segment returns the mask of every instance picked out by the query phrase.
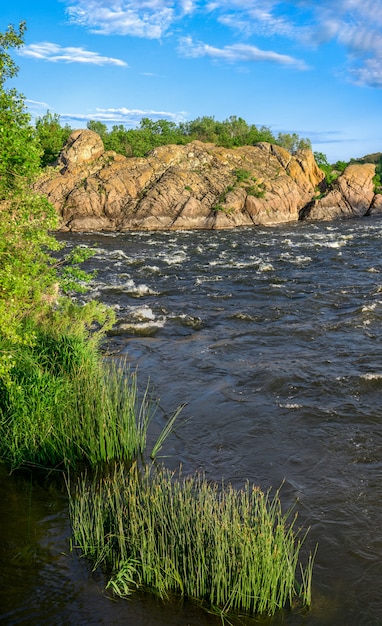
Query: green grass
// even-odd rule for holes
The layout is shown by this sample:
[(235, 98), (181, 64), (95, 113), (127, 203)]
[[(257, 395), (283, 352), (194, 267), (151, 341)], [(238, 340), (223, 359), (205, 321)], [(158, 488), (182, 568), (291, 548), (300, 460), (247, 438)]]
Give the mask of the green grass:
[(247, 170), (240, 168), (234, 170), (234, 174), (238, 183), (245, 181), (249, 179), (251, 175), (251, 172)]
[(291, 606), (296, 600), (302, 605), (309, 606), (311, 599), (312, 556), (305, 568), (299, 565), (299, 553), (305, 537), (295, 530), (296, 518), (291, 511), (283, 514), (278, 493), (273, 497), (248, 483), (241, 491), (228, 486), (209, 483), (204, 476), (198, 474), (184, 478), (163, 468), (139, 469), (135, 463), (128, 472), (123, 466), (118, 466), (107, 476), (90, 479), (84, 475), (78, 482), (76, 490), (70, 497), (70, 512), (75, 544), (85, 556), (91, 559), (95, 567), (101, 566), (112, 575), (108, 586), (118, 595), (127, 596), (138, 588), (150, 590), (165, 599), (174, 594), (189, 598), (226, 616), (237, 613), (273, 615), (277, 610)]
[[(0, 458), (13, 468), (25, 465), (68, 468), (83, 462), (92, 465), (119, 460), (130, 462), (145, 452), (147, 441), (147, 431), (156, 407), (149, 398), (148, 390), (138, 399), (136, 374), (128, 372), (125, 362), (110, 362), (102, 358), (95, 345), (78, 335), (65, 333), (53, 334), (39, 332), (33, 347), (20, 346), (11, 350), (10, 346), (0, 345), (0, 350), (7, 350), (12, 358), (12, 366), (0, 380)], [(154, 457), (171, 430), (167, 428), (161, 435), (152, 452)]]

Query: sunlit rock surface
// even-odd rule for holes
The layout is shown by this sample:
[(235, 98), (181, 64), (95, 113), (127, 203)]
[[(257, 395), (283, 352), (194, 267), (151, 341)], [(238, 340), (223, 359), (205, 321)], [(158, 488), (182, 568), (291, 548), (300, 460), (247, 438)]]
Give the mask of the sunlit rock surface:
[(267, 143), (228, 149), (197, 141), (184, 145), (169, 145), (156, 148), (145, 158), (128, 158), (104, 149), (101, 138), (91, 130), (76, 130), (71, 134), (54, 167), (48, 168), (37, 184), (37, 190), (47, 196), (59, 213), (61, 230), (81, 231), (98, 230), (114, 231), (180, 229), (218, 229), (256, 225), (270, 225), (306, 219), (329, 219), (367, 214), (374, 202), (374, 212), (380, 212), (381, 203), (375, 202), (372, 182), (374, 165), (351, 165), (338, 180), (334, 189), (323, 198), (317, 199), (324, 174), (318, 167), (311, 151), (305, 150), (293, 156), (283, 148)]

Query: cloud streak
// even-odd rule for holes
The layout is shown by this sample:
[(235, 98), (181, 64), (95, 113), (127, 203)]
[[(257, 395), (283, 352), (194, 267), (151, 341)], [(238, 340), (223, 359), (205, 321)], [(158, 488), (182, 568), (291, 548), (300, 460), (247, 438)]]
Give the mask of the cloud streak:
[(136, 127), (142, 118), (147, 117), (151, 119), (167, 119), (178, 123), (184, 120), (186, 115), (184, 112), (175, 113), (167, 111), (161, 111), (146, 109), (130, 109), (126, 107), (121, 107), (117, 108), (111, 108), (105, 109), (96, 107), (95, 111), (88, 114), (66, 113), (61, 113), (60, 118), (67, 121), (74, 120), (80, 122), (86, 122), (90, 120), (99, 121), (108, 124), (122, 124), (127, 127)]
[(229, 62), (243, 61), (248, 62), (265, 62), (288, 66), (301, 70), (308, 69), (305, 63), (288, 55), (284, 55), (273, 51), (262, 50), (254, 46), (246, 44), (234, 44), (219, 48), (200, 42), (194, 42), (191, 37), (186, 37), (181, 40), (180, 49), (183, 55), (191, 57), (201, 57), (206, 56), (218, 60), (223, 60)]
[(127, 63), (120, 59), (103, 56), (95, 52), (89, 51), (81, 47), (63, 47), (55, 43), (47, 42), (42, 42), (24, 46), (19, 52), (20, 55), (38, 60), (43, 60), (51, 62), (76, 63), (88, 64), (101, 66), (106, 65), (113, 65), (122, 67), (126, 67)]

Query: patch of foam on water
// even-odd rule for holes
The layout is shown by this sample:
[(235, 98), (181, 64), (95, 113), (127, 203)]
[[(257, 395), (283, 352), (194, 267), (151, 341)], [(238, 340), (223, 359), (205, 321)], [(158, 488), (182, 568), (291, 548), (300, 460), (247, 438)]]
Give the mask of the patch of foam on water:
[(108, 253), (109, 258), (126, 259), (130, 258), (129, 257), (123, 250), (117, 249), (118, 250), (113, 250)]
[(376, 372), (374, 373), (368, 373), (361, 375), (361, 378), (365, 380), (375, 380), (382, 379), (382, 373), (378, 373)]
[(109, 259), (124, 260), (131, 258), (124, 252), (125, 251), (119, 249), (113, 250), (109, 250), (102, 248), (95, 248), (95, 258), (98, 258), (103, 260), (107, 258)]
[(297, 403), (290, 403), (292, 402), (282, 403), (280, 401), (279, 406), (280, 408), (284, 408), (292, 410), (294, 409), (298, 409), (302, 408), (302, 405)]
[(307, 263), (312, 262), (312, 258), (309, 256), (298, 255), (293, 259), (290, 261), (293, 263), (298, 264), (298, 265)]
[(347, 245), (349, 241), (354, 239), (354, 234), (343, 235), (345, 234), (340, 235), (335, 231), (332, 233), (316, 233), (311, 236), (311, 241), (315, 246), (322, 247), (337, 249), (341, 248)]
[(142, 268), (142, 270), (149, 272), (153, 274), (160, 274), (161, 272), (160, 268), (158, 266), (154, 265), (144, 265)]
[(375, 302), (373, 303), (368, 305), (364, 305), (361, 310), (363, 312), (367, 312), (374, 311), (377, 305), (377, 303)]
[(270, 263), (267, 263), (263, 262), (259, 264), (258, 270), (261, 272), (265, 272), (272, 271), (274, 270), (274, 266)]
[(205, 283), (214, 282), (218, 282), (223, 280), (223, 277), (219, 275), (215, 275), (217, 276), (199, 277), (197, 277), (194, 284), (197, 286)]
[(188, 257), (186, 253), (182, 250), (177, 250), (177, 251), (171, 254), (172, 253), (163, 253), (159, 255), (164, 262), (168, 265), (181, 265), (185, 262), (187, 261)]
[(149, 295), (158, 295), (158, 292), (152, 289), (147, 285), (143, 283), (141, 284), (136, 284), (133, 279), (129, 279), (123, 283), (117, 283), (108, 285), (104, 284), (99, 287), (103, 292), (108, 292), (121, 293), (129, 295), (135, 297), (141, 297)]
[(239, 312), (235, 313), (231, 316), (229, 316), (229, 319), (233, 319), (243, 321), (249, 322), (253, 322), (256, 321), (256, 318), (255, 318), (249, 314), (242, 312)]
[(293, 264), (298, 264), (296, 265), (307, 263), (312, 261), (312, 257), (305, 255), (296, 255), (292, 253), (288, 252), (285, 252), (280, 254), (280, 260), (287, 261)]
[(346, 245), (346, 242), (344, 241), (327, 241), (324, 245), (329, 248), (337, 249), (341, 248)]
[(112, 332), (112, 334), (117, 335), (121, 333), (129, 333), (150, 336), (156, 333), (158, 329), (163, 328), (166, 323), (166, 316), (161, 316), (157, 317), (151, 308), (145, 305), (137, 307), (130, 307), (127, 311), (125, 316), (119, 319)]
[(147, 321), (154, 321), (156, 318), (155, 314), (150, 307), (146, 305), (135, 307), (129, 307), (127, 314), (129, 321), (134, 321), (138, 322)]
[[(258, 264), (251, 260), (247, 262), (241, 261), (237, 261), (233, 260), (228, 262), (229, 266), (232, 267), (239, 269), (242, 269), (254, 267)], [(227, 265), (226, 261), (225, 263), (224, 261), (224, 265)]]
[[(219, 258), (220, 259), (215, 259), (208, 262), (208, 266), (213, 267), (223, 267), (227, 266), (227, 261), (228, 260)], [(228, 264), (232, 265), (231, 263)]]

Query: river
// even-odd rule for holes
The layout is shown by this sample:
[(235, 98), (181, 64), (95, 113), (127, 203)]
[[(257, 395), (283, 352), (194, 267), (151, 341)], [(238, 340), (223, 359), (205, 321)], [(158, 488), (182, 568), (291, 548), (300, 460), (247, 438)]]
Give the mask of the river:
[[(119, 322), (107, 345), (113, 359), (125, 358), (132, 368), (138, 368), (138, 378), (143, 388), (149, 379), (153, 396), (159, 399), (152, 437), (180, 404), (187, 403), (181, 414), (184, 423), (167, 441), (162, 452), (166, 465), (175, 469), (181, 463), (185, 473), (203, 470), (209, 479), (229, 481), (239, 488), (247, 479), (265, 489), (281, 487), (281, 499), (285, 509), (295, 502), (300, 526), (310, 528), (304, 551), (318, 547), (313, 576), (313, 606), (307, 615), (281, 613), (264, 624), (360, 626), (382, 624), (382, 403), (382, 222), (379, 218), (325, 223), (302, 223), (275, 227), (219, 231), (57, 235), (70, 246), (81, 244), (96, 248), (96, 254), (86, 267), (98, 270), (87, 297), (96, 298), (115, 308)], [(70, 548), (66, 497), (62, 490), (36, 485), (33, 479), (1, 476), (2, 517), (1, 522), (1, 618), (7, 624), (189, 626), (221, 623), (188, 603), (163, 605), (147, 595), (138, 596), (130, 601), (113, 601), (105, 592), (101, 573), (92, 571)]]

